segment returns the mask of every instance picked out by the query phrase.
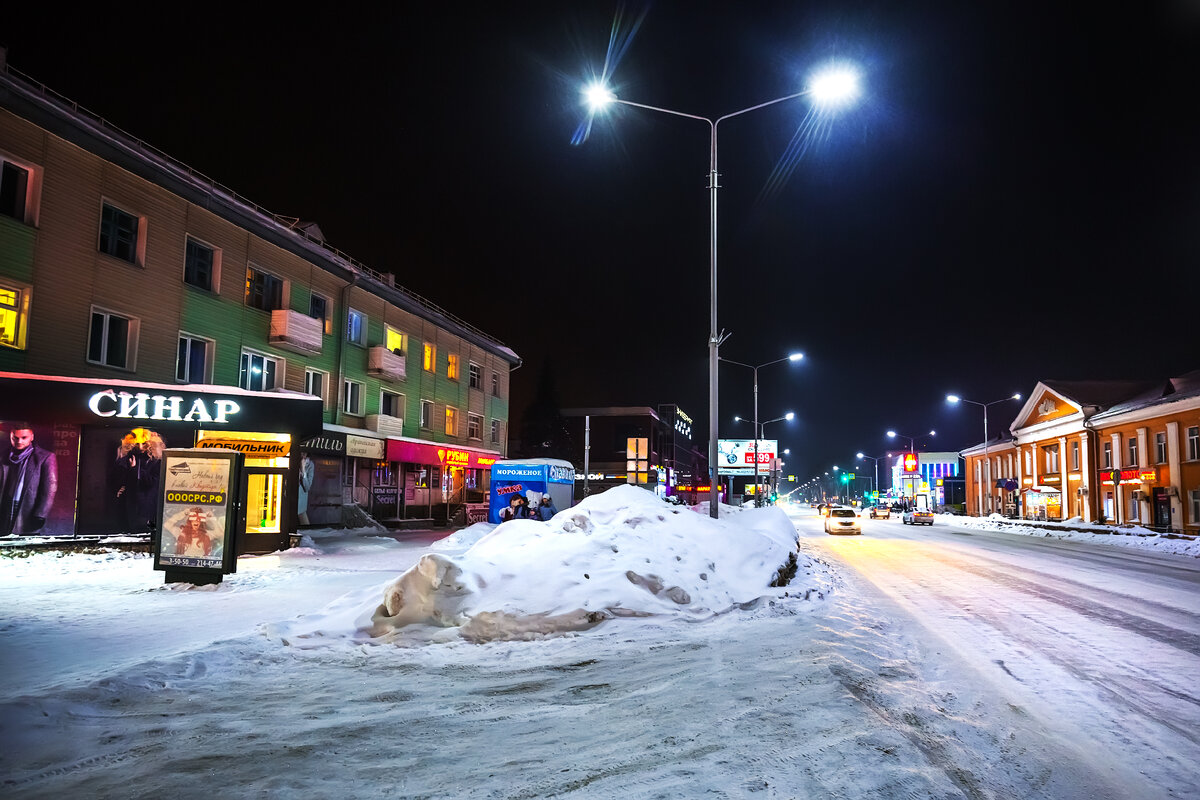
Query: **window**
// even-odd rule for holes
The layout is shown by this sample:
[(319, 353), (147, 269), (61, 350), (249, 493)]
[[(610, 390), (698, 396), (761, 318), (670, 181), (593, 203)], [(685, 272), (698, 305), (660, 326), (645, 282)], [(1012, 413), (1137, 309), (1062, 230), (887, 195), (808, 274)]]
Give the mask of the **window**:
[(1131, 491), (1128, 496), (1128, 502), (1127, 521), (1135, 522), (1140, 520), (1140, 501), (1134, 498)]
[(1058, 445), (1048, 446), (1043, 448), (1044, 455), (1045, 469), (1046, 473), (1055, 473), (1059, 472), (1059, 456)]
[(205, 339), (181, 333), (178, 340), (176, 378), (177, 382), (192, 384), (204, 384), (209, 383), (212, 341)]
[(434, 344), (425, 343), (423, 353), (423, 370), (430, 372), (435, 372), (436, 368), (436, 348)]
[(477, 440), (481, 440), (482, 424), (482, 417), (472, 414), (468, 414), (468, 438)]
[(357, 344), (364, 347), (366, 343), (367, 322), (365, 314), (352, 308), (348, 310), (346, 335), (347, 341)]
[(469, 387), (473, 389), (482, 390), (482, 372), (481, 367), (477, 364), (469, 363)]
[(1195, 525), (1200, 524), (1200, 490), (1193, 490), (1189, 492), (1190, 518), (1190, 524)]
[(491, 387), (491, 392), (493, 396), (500, 397), (499, 386), (498, 372), (492, 372), (491, 379), (492, 389)]
[(267, 391), (273, 389), (282, 382), (281, 368), (282, 364), (279, 360), (269, 356), (251, 351), (243, 351), (241, 357), (239, 379), (239, 386), (244, 389), (255, 391)]
[(402, 395), (384, 390), (381, 395), (380, 410), (381, 414), (402, 419), (404, 403)]
[(136, 344), (139, 325), (138, 320), (100, 309), (92, 308), (88, 348), (88, 362), (124, 369), (133, 369), (135, 365)]
[(459, 380), (459, 358), (457, 354), (448, 354), (448, 362), (447, 377), (452, 380)]
[(250, 265), (247, 270), (246, 293), (245, 305), (265, 311), (271, 311), (283, 308), (283, 281), (277, 277)]
[(458, 413), (456, 409), (447, 405), (445, 415), (445, 434), (448, 436), (457, 436), (457, 423)]
[(1031, 451), (1027, 450), (1024, 453), (1025, 471), (1026, 475), (1032, 473), (1032, 455)]
[(1200, 459), (1200, 426), (1188, 427), (1187, 434), (1188, 460), (1196, 460)]
[(1071, 456), (1072, 462), (1071, 469), (1076, 471), (1080, 469), (1080, 443), (1076, 441), (1071, 444)]
[(132, 264), (141, 264), (141, 237), (144, 231), (139, 218), (104, 202), (102, 210), (99, 251)]
[(426, 429), (431, 428), (432, 424), (433, 405), (431, 401), (423, 400), (421, 402), (420, 421), (420, 427)]
[(309, 312), (310, 317), (320, 320), (322, 324), (322, 332), (328, 335), (331, 331), (331, 321), (328, 315), (328, 299), (321, 295), (314, 293), (310, 295)]
[(493, 419), (490, 424), (490, 442), (494, 444), (500, 444), (500, 421)]
[(35, 224), (33, 211), (35, 205), (33, 199), (36, 183), (34, 170), (28, 166), (16, 163), (0, 156), (0, 213), (6, 216), (27, 224)]
[(1127, 462), (1126, 466), (1138, 466), (1138, 445), (1136, 436), (1129, 436), (1127, 442)]
[(1167, 445), (1165, 432), (1160, 432), (1155, 435), (1156, 463), (1161, 464), (1166, 463), (1167, 459)]
[(363, 391), (364, 385), (357, 381), (346, 379), (343, 385), (343, 411), (347, 414), (357, 416), (363, 416)]
[(185, 251), (185, 267), (184, 280), (187, 284), (206, 291), (214, 291), (214, 287), (219, 286), (219, 275), (220, 251), (213, 248), (189, 236), (186, 240)]
[(329, 378), (328, 373), (310, 368), (306, 368), (305, 375), (305, 393), (322, 398), (323, 403), (328, 401), (327, 392), (328, 380)]
[(385, 345), (388, 350), (397, 355), (404, 356), (407, 351), (407, 344), (406, 337), (404, 333), (390, 326), (385, 326)]
[(0, 345), (25, 350), (27, 324), (30, 296), (30, 290), (24, 287), (6, 283), (0, 283)]
[(1103, 444), (1103, 452), (1102, 459), (1104, 468), (1111, 469), (1113, 466), (1113, 460), (1112, 456), (1113, 452), (1112, 444), (1108, 442)]

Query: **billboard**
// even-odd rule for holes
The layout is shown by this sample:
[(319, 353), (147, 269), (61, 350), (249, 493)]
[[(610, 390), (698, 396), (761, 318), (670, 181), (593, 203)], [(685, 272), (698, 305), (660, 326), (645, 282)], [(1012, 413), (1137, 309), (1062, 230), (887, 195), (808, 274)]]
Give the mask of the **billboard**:
[[(755, 475), (755, 441), (740, 439), (718, 439), (717, 467), (719, 475)], [(767, 474), (773, 459), (778, 455), (778, 440), (758, 440), (757, 445), (758, 474)]]
[(161, 521), (154, 543), (155, 569), (166, 570), (209, 571), (216, 574), (232, 573), (236, 569), (234, 536), (237, 529), (235, 516), (238, 472), (241, 456), (237, 451), (196, 449), (170, 450), (165, 452), (162, 476)]

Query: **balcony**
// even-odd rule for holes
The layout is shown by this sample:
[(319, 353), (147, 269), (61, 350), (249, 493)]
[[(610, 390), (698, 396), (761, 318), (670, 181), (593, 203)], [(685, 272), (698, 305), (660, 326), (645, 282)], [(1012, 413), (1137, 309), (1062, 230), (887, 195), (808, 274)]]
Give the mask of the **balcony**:
[(367, 415), (365, 421), (367, 429), (388, 436), (403, 436), (403, 418), (380, 414), (374, 414), (372, 415)]
[(404, 380), (406, 376), (406, 357), (395, 353), (382, 346), (370, 347), (368, 353), (368, 366), (367, 370), (369, 375), (389, 380)]
[(324, 326), (321, 320), (290, 309), (276, 309), (271, 312), (269, 335), (269, 343), (276, 347), (303, 355), (319, 355), (322, 351), (322, 339), (324, 332)]

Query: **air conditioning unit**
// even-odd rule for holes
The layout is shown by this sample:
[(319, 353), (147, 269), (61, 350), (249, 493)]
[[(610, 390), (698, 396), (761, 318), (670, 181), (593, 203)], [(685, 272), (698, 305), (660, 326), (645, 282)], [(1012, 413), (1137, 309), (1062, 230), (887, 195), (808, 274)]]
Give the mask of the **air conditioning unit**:
[(1178, 487), (1172, 485), (1165, 488), (1167, 496), (1174, 497), (1179, 497), (1179, 492)]
[(1138, 490), (1132, 491), (1132, 498), (1137, 501), (1141, 501), (1146, 499), (1146, 493)]

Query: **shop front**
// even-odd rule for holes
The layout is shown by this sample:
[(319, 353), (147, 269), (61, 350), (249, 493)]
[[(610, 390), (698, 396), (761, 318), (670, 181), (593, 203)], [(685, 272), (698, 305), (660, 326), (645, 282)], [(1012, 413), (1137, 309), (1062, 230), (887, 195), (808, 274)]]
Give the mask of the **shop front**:
[(469, 520), (486, 513), (491, 466), (502, 457), (500, 453), (403, 439), (389, 438), (387, 442), (387, 461), (392, 468), (397, 490), (396, 501), (398, 517), (402, 519), (451, 517), (461, 508)]
[(155, 527), (164, 449), (199, 447), (238, 451), (244, 455), (245, 530), (239, 538), (241, 552), (268, 552), (288, 546), (288, 534), (296, 529), (297, 461), (291, 444), (321, 429), (321, 400), (307, 395), (251, 392), (232, 387), (157, 384), (140, 382), (0, 373), (4, 457), (28, 448), (31, 454), (21, 480), (6, 489), (29, 511), (9, 520), (10, 534), (48, 536), (146, 535)]

